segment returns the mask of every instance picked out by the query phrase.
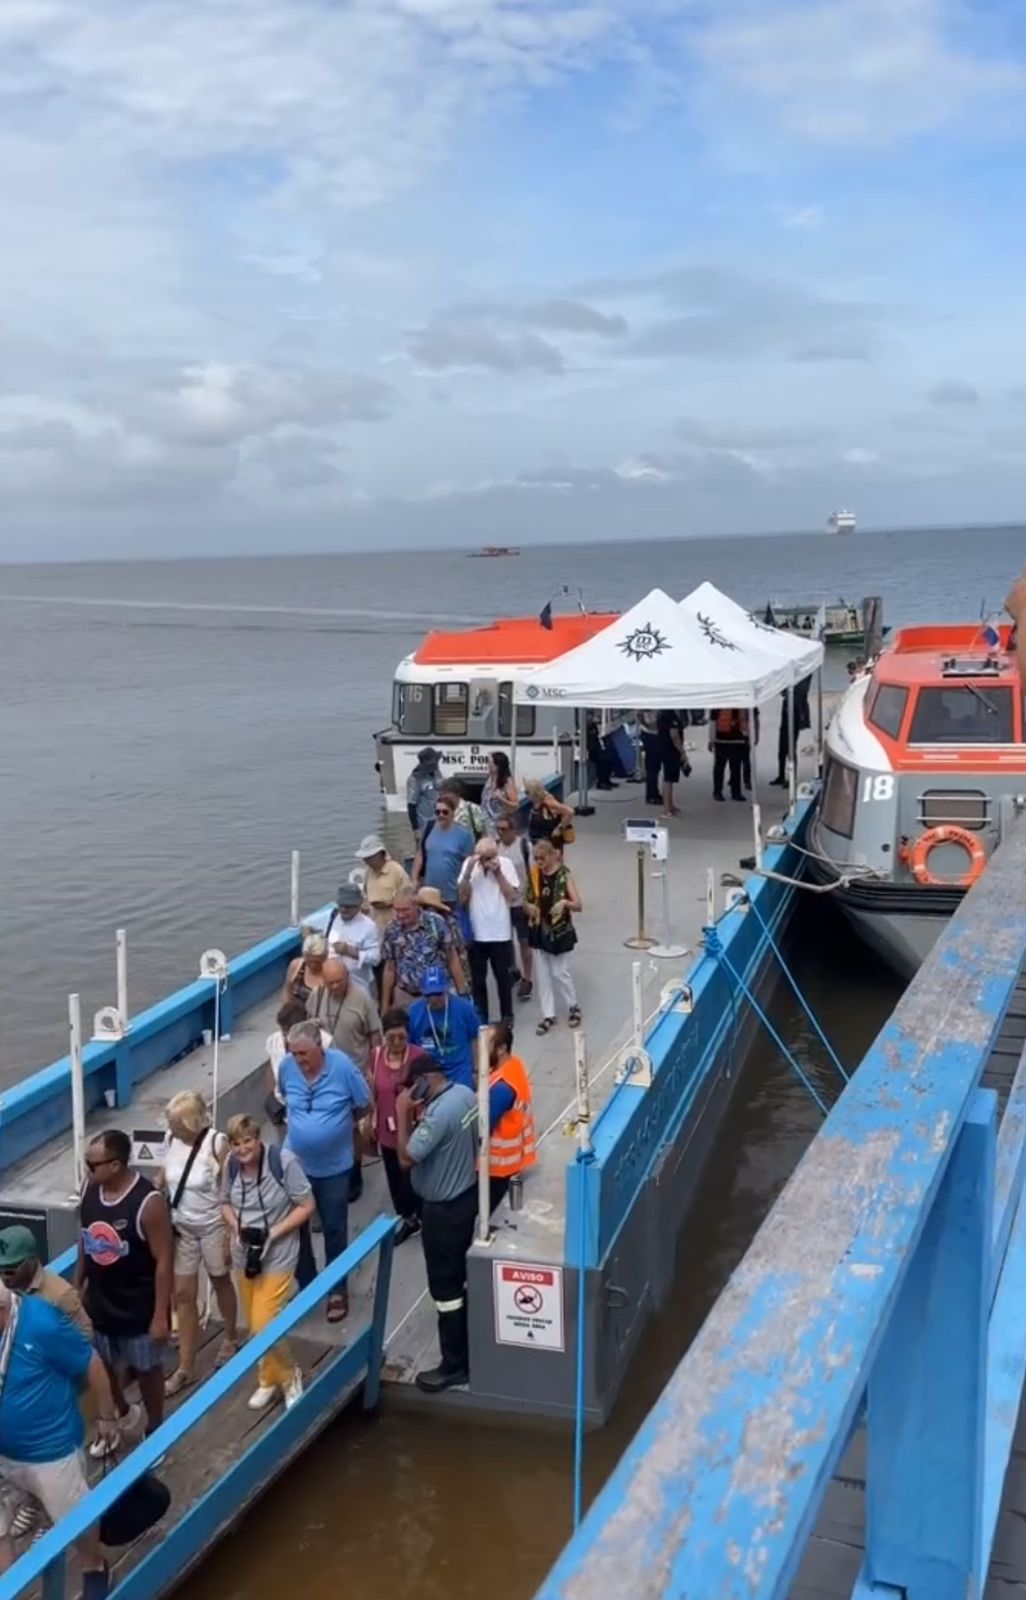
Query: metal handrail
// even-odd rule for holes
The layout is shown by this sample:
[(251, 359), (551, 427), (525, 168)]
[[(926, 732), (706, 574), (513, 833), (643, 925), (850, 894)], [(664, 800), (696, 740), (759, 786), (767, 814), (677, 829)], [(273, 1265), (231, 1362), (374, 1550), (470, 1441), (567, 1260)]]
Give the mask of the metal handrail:
[[(322, 1302), (323, 1298), (362, 1264), (374, 1251), (391, 1253), (398, 1219), (380, 1214), (359, 1237), (259, 1333), (249, 1338), (237, 1354), (209, 1377), (158, 1429), (146, 1438), (0, 1578), (0, 1600), (15, 1600), (56, 1562), (62, 1563), (65, 1551), (103, 1515), (141, 1476), (149, 1470), (224, 1398), (248, 1371)], [(338, 1356), (352, 1359), (354, 1347), (367, 1346), (368, 1405), (375, 1404), (379, 1385), (385, 1306), (376, 1297), (372, 1322), (350, 1346), (339, 1348)], [(71, 1250), (51, 1264), (59, 1272), (76, 1253)]]

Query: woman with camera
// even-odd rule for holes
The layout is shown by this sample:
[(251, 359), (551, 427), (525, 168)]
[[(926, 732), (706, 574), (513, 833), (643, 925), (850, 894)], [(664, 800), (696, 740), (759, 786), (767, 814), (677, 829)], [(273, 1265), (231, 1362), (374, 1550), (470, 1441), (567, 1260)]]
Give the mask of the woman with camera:
[(168, 1198), (174, 1235), (174, 1291), (179, 1333), (179, 1365), (165, 1382), (165, 1394), (172, 1397), (195, 1381), (194, 1367), (199, 1333), (198, 1289), (200, 1264), (206, 1268), (224, 1325), (224, 1336), (216, 1364), (221, 1367), (238, 1349), (237, 1301), (229, 1270), (229, 1244), (220, 1202), (221, 1183), (229, 1141), (211, 1127), (210, 1113), (202, 1096), (190, 1090), (173, 1095), (166, 1108), (168, 1133), (157, 1183)]
[[(258, 1122), (245, 1114), (231, 1117), (226, 1128), (230, 1148), (222, 1181), (223, 1215), (231, 1237), (233, 1265), (241, 1271), (240, 1288), (243, 1309), (252, 1335), (258, 1333), (270, 1323), (291, 1297), (299, 1251), (299, 1230), (313, 1215), (314, 1203), (310, 1183), (295, 1156), (285, 1147), (263, 1145)], [(296, 1402), (303, 1393), (302, 1373), (294, 1362), (286, 1343), (275, 1346), (258, 1364), (258, 1386), (247, 1402), (251, 1410), (262, 1411), (282, 1394), (287, 1408)]]

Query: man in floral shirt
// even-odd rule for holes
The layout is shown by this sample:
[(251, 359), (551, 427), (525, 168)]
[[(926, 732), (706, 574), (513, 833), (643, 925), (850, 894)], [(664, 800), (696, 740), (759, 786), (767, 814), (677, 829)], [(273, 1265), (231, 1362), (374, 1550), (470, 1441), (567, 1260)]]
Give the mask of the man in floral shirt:
[(458, 994), (466, 991), (465, 975), (445, 917), (419, 906), (412, 890), (404, 890), (395, 896), (393, 921), (387, 927), (381, 944), (384, 967), (382, 982), (382, 1011), (396, 1005), (407, 1007), (422, 996), (424, 975), (429, 968), (440, 967), (448, 969)]

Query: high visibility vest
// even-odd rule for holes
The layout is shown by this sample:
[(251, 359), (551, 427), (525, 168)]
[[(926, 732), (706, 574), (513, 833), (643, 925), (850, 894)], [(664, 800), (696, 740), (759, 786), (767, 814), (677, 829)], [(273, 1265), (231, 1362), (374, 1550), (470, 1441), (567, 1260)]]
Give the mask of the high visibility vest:
[(715, 737), (719, 740), (741, 740), (749, 737), (749, 712), (745, 709), (722, 709), (716, 712), (715, 723)]
[(515, 1095), (514, 1105), (502, 1115), (491, 1131), (489, 1154), (489, 1171), (492, 1178), (513, 1177), (536, 1163), (536, 1143), (530, 1079), (522, 1061), (515, 1056), (509, 1058), (490, 1075), (489, 1087), (501, 1082), (507, 1083)]

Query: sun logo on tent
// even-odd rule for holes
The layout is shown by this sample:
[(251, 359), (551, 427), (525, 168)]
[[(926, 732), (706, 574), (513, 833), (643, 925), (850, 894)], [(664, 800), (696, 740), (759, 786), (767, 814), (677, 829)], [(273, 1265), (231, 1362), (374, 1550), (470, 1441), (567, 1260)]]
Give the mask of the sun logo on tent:
[(738, 649), (738, 645), (726, 637), (712, 619), (697, 612), (697, 620), (705, 637), (712, 643), (723, 649), (734, 651)]
[(618, 646), (624, 654), (636, 660), (650, 659), (662, 654), (671, 647), (667, 639), (649, 623), (631, 632)]

